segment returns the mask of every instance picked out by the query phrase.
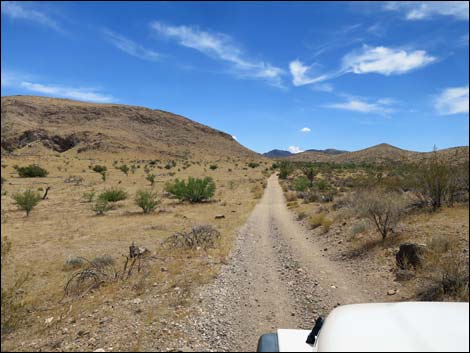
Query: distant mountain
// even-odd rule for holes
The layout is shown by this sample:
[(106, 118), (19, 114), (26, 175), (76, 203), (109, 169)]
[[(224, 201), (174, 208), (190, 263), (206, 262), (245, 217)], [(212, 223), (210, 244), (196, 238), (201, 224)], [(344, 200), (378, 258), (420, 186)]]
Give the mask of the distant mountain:
[(287, 157), (293, 155), (291, 152), (283, 150), (275, 149), (272, 150), (263, 154), (263, 156), (270, 158), (278, 158)]
[[(327, 153), (310, 150), (287, 157), (288, 160), (306, 162), (323, 162), (346, 163), (381, 163), (391, 161), (414, 161), (427, 158), (431, 156), (431, 152), (419, 152), (406, 150), (384, 143), (378, 145), (352, 152), (346, 152), (326, 155)], [(469, 146), (463, 146), (439, 150), (437, 151), (439, 155), (444, 156), (445, 158), (457, 163), (469, 160)]]
[(323, 150), (312, 149), (305, 150), (307, 151), (305, 152), (316, 152), (323, 153), (331, 155), (335, 155), (349, 152), (350, 151), (343, 150), (339, 150), (331, 148)]
[[(288, 151), (276, 149), (270, 151), (263, 154), (263, 156), (270, 158), (281, 158), (296, 155)], [(323, 150), (311, 149), (301, 153), (311, 152), (320, 153), (318, 154), (325, 155), (336, 155), (344, 153), (347, 153), (348, 151), (334, 149), (332, 148), (331, 148)]]

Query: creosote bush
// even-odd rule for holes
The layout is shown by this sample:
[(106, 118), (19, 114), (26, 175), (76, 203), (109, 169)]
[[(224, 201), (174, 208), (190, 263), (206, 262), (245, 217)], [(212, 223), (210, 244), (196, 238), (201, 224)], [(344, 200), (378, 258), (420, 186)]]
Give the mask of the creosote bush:
[(309, 180), (305, 177), (298, 177), (300, 178), (296, 178), (293, 182), (293, 187), (295, 191), (303, 192), (307, 190), (309, 188), (310, 184)]
[(143, 190), (139, 190), (136, 195), (135, 200), (136, 204), (142, 209), (145, 214), (149, 213), (155, 210), (156, 206), (159, 204), (158, 195), (156, 192), (152, 191)]
[(38, 192), (31, 189), (25, 190), (27, 191), (17, 193), (13, 195), (13, 199), (15, 202), (19, 209), (26, 211), (26, 216), (29, 216), (29, 214), (36, 205), (40, 202), (42, 198), (40, 194)]
[(373, 190), (371, 191), (364, 191), (356, 193), (353, 198), (352, 207), (358, 217), (370, 220), (375, 225), (383, 240), (385, 240), (388, 234), (393, 231), (404, 215), (406, 206), (406, 202), (401, 194), (393, 192), (385, 192), (378, 190)]
[(19, 176), (23, 178), (41, 177), (45, 177), (48, 175), (48, 171), (38, 165), (33, 164), (25, 167), (17, 167), (15, 168), (18, 173)]
[(187, 181), (177, 179), (174, 181), (166, 184), (165, 190), (174, 196), (182, 201), (189, 201), (193, 203), (200, 202), (207, 200), (213, 197), (216, 187), (214, 182), (211, 177), (206, 177), (202, 179), (197, 178), (189, 177)]
[(98, 199), (107, 201), (108, 202), (116, 202), (127, 199), (128, 195), (123, 189), (117, 188), (112, 188), (107, 190), (106, 190), (99, 195)]

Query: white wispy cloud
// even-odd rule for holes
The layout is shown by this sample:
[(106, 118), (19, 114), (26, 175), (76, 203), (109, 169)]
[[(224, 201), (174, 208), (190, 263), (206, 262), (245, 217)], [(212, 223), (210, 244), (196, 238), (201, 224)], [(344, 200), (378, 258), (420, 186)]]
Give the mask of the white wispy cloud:
[(232, 138), (237, 141), (238, 141), (237, 137), (234, 135), (232, 135)]
[(325, 107), (329, 108), (345, 110), (363, 113), (376, 113), (385, 114), (390, 113), (394, 110), (390, 106), (391, 102), (389, 101), (378, 100), (378, 101), (371, 103), (358, 98), (349, 98), (346, 102), (334, 103), (326, 105)]
[(150, 49), (148, 49), (137, 43), (115, 32), (105, 28), (102, 32), (106, 40), (119, 49), (124, 52), (128, 54), (145, 60), (154, 61), (159, 60), (161, 56), (160, 54)]
[(319, 83), (312, 85), (311, 88), (316, 91), (325, 92), (333, 92), (334, 88), (334, 87), (332, 84), (328, 83)]
[(212, 58), (224, 61), (230, 63), (234, 72), (238, 77), (247, 78), (263, 79), (275, 86), (282, 87), (282, 76), (284, 72), (282, 69), (263, 61), (257, 61), (247, 58), (244, 52), (234, 41), (231, 37), (225, 34), (206, 31), (201, 30), (196, 27), (182, 25), (180, 26), (172, 26), (156, 21), (151, 23), (151, 27), (154, 31), (163, 36), (174, 40), (180, 45), (185, 47), (194, 49)]
[(401, 49), (394, 49), (381, 46), (377, 47), (371, 47), (364, 45), (361, 51), (350, 53), (343, 58), (343, 70), (346, 72), (352, 72), (356, 74), (379, 73), (387, 76), (397, 74), (402, 74), (418, 68), (423, 67), (435, 61), (435, 57), (429, 55), (423, 50), (408, 51)]
[(455, 87), (445, 89), (435, 100), (434, 105), (437, 112), (442, 115), (449, 115), (469, 112), (469, 86)]
[(308, 127), (305, 127), (301, 129), (300, 132), (302, 132), (307, 133), (311, 131), (312, 130)]
[(343, 57), (341, 67), (332, 73), (320, 74), (312, 74), (313, 68), (315, 64), (309, 66), (298, 60), (291, 61), (289, 66), (292, 77), (292, 82), (294, 86), (300, 86), (314, 84), (318, 90), (323, 90), (329, 92), (333, 90), (331, 86), (323, 82), (349, 73), (360, 74), (378, 73), (387, 76), (392, 75), (403, 74), (435, 62), (437, 58), (430, 55), (424, 50), (409, 50), (390, 48), (381, 46), (375, 47), (365, 45), (359, 50), (354, 50)]
[(37, 9), (38, 5), (33, 3), (27, 2), (3, 1), (1, 3), (1, 14), (9, 17), (13, 19), (24, 20), (33, 22), (50, 28), (63, 33), (64, 31), (57, 21), (53, 19), (46, 13)]
[(384, 9), (392, 11), (399, 11), (404, 13), (407, 20), (419, 20), (428, 19), (437, 16), (450, 16), (460, 20), (469, 20), (469, 1), (389, 1), (384, 4)]
[(305, 151), (304, 150), (297, 146), (289, 146), (288, 149), (288, 151), (294, 154), (300, 153)]
[(41, 94), (49, 96), (74, 99), (84, 101), (102, 103), (108, 103), (117, 101), (117, 99), (111, 95), (103, 93), (98, 89), (94, 88), (76, 87), (54, 83), (34, 82), (30, 79), (34, 77), (30, 75), (2, 70), (1, 75), (1, 86), (5, 88), (11, 88), (20, 89), (29, 92)]
[(328, 79), (330, 77), (327, 75), (313, 75), (310, 73), (313, 65), (309, 66), (304, 64), (299, 60), (295, 60), (289, 63), (289, 68), (293, 78), (292, 82), (294, 86), (301, 86), (309, 84), (317, 83)]

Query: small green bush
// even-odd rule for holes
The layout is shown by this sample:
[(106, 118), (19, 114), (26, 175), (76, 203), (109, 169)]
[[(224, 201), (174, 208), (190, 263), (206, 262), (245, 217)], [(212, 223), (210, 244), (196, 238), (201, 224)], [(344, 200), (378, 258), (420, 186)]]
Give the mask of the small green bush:
[(101, 174), (107, 171), (107, 167), (102, 165), (94, 165), (91, 169), (96, 172)]
[(86, 203), (87, 202), (92, 202), (96, 193), (94, 192), (96, 191), (91, 191), (89, 192), (84, 192), (82, 196)]
[(212, 164), (212, 166), (211, 164), (209, 168), (212, 170), (215, 170), (219, 167), (215, 164)]
[(19, 208), (25, 211), (26, 211), (26, 216), (28, 216), (31, 211), (40, 201), (42, 199), (39, 193), (33, 190), (29, 189), (21, 193), (17, 193), (13, 195), (13, 199), (18, 207)]
[(144, 190), (141, 190), (137, 192), (135, 200), (136, 204), (144, 210), (142, 211), (146, 214), (151, 212), (154, 211), (156, 207), (159, 203), (158, 196), (156, 192)]
[(127, 177), (130, 170), (130, 168), (126, 165), (121, 165), (119, 168), (119, 170), (123, 172)]
[(45, 177), (48, 175), (48, 171), (46, 169), (42, 168), (38, 165), (28, 165), (30, 166), (22, 167), (17, 167), (16, 169), (20, 177), (24, 178), (33, 177)]
[(183, 201), (197, 202), (201, 202), (208, 199), (212, 198), (215, 192), (216, 187), (214, 182), (212, 178), (208, 177), (201, 179), (197, 178), (189, 177), (187, 181), (177, 179), (173, 182), (168, 183), (165, 188), (165, 190), (179, 199)]
[(307, 190), (310, 184), (309, 180), (305, 177), (299, 177), (294, 180), (293, 183), (294, 190), (302, 192)]
[(128, 195), (123, 189), (115, 188), (111, 188), (101, 193), (98, 197), (100, 200), (104, 200), (108, 202), (116, 202), (127, 199)]
[(98, 198), (94, 205), (93, 204), (92, 210), (98, 215), (102, 215), (106, 212), (112, 209), (112, 207), (107, 200)]
[(254, 162), (250, 162), (249, 164), (248, 162), (248, 167), (253, 168), (257, 168), (259, 165), (259, 163)]
[(154, 174), (150, 173), (148, 175), (147, 173), (146, 180), (150, 182), (151, 186), (153, 186), (154, 185), (156, 176)]

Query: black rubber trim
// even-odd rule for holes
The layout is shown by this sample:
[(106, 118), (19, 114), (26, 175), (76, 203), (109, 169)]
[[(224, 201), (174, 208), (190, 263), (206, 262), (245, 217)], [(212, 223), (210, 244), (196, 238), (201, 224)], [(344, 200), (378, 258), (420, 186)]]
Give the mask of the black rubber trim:
[(265, 334), (260, 337), (258, 343), (257, 352), (279, 352), (278, 337), (277, 333), (267, 333), (269, 334)]

